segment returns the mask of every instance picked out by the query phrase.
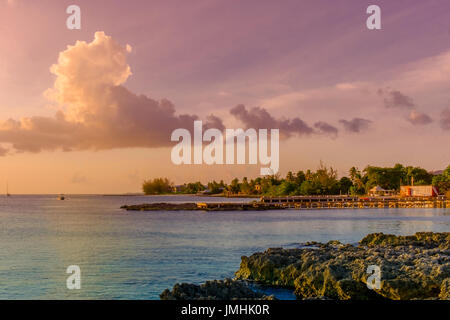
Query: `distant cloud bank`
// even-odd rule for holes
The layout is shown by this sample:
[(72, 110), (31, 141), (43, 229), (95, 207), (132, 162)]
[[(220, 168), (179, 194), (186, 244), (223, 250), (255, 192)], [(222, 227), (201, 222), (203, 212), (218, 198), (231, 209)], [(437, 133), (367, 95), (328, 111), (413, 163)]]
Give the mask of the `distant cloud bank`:
[[(177, 128), (192, 129), (194, 120), (198, 120), (200, 116), (193, 114), (178, 114), (174, 105), (168, 99), (156, 100), (147, 96), (133, 93), (123, 85), (132, 74), (131, 69), (127, 62), (127, 54), (133, 50), (129, 45), (122, 46), (103, 32), (96, 32), (92, 42), (78, 41), (59, 54), (58, 62), (49, 69), (56, 77), (53, 87), (46, 91), (45, 96), (59, 109), (53, 117), (31, 116), (19, 120), (11, 119), (0, 122), (0, 156), (18, 152), (35, 152), (61, 150), (66, 151), (89, 150), (102, 150), (118, 148), (143, 147), (148, 148), (166, 147), (174, 144), (170, 140), (170, 133)], [(281, 138), (313, 136), (324, 136), (335, 139), (341, 131), (337, 127), (322, 119), (310, 123), (299, 117), (274, 116), (264, 107), (253, 107), (248, 109), (245, 105), (240, 104), (230, 109), (230, 114), (246, 128), (262, 129), (279, 129)], [(426, 125), (434, 121), (429, 115), (419, 110), (413, 99), (400, 91), (388, 88), (375, 90), (385, 108), (395, 110), (405, 115), (408, 122), (415, 126)], [(373, 121), (360, 117), (354, 117), (350, 119), (340, 119), (339, 123), (345, 132), (353, 134), (363, 133), (371, 127)], [(205, 129), (210, 128), (225, 129), (224, 119), (209, 113), (203, 122)], [(450, 107), (442, 111), (439, 123), (442, 129), (450, 131)], [(342, 92), (347, 93), (358, 89), (358, 85), (345, 83), (336, 86), (333, 92)], [(308, 94), (304, 93), (282, 98), (286, 100), (304, 99)], [(323, 96), (314, 91), (313, 96)]]

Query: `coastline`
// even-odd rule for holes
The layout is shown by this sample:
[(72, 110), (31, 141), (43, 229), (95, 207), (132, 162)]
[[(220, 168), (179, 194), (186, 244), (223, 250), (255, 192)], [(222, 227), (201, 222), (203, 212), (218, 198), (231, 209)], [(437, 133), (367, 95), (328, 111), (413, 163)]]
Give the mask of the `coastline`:
[[(233, 279), (209, 281), (202, 285), (185, 284), (175, 284), (172, 290), (166, 289), (160, 295), (161, 300), (234, 299), (275, 299), (260, 293), (250, 294), (243, 282), (248, 281), (274, 288), (290, 288), (298, 300), (415, 300), (450, 300), (450, 233), (419, 232), (409, 236), (399, 236), (381, 233), (367, 234), (357, 245), (343, 244), (338, 241), (330, 241), (326, 243), (309, 242), (301, 249), (270, 248), (265, 251), (242, 257), (240, 266)], [(380, 269), (378, 285), (372, 283), (368, 267), (375, 267)]]

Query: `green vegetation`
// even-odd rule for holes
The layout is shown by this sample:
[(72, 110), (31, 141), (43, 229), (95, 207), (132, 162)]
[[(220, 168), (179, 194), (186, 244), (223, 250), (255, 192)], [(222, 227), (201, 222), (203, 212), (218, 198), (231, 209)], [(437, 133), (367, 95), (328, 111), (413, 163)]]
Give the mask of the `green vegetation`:
[(350, 177), (353, 183), (353, 186), (350, 193), (355, 194), (363, 194), (368, 192), (373, 186), (379, 186), (387, 190), (399, 190), (401, 185), (410, 185), (412, 182), (415, 185), (428, 185), (432, 183), (433, 175), (422, 168), (409, 166), (405, 167), (401, 164), (397, 164), (392, 167), (383, 167), (367, 166), (362, 173), (356, 168), (352, 167), (349, 172)]
[(143, 185), (144, 194), (158, 194), (171, 193), (192, 194), (203, 192), (210, 194), (218, 194), (223, 193), (227, 194), (283, 196), (290, 195), (334, 195), (341, 194), (362, 195), (367, 194), (372, 187), (379, 186), (387, 190), (399, 190), (401, 185), (410, 185), (413, 181), (414, 185), (425, 185), (434, 184), (442, 194), (450, 189), (450, 164), (442, 174), (434, 175), (421, 167), (404, 166), (398, 163), (392, 167), (386, 167), (368, 166), (362, 171), (355, 167), (350, 168), (347, 176), (339, 178), (335, 169), (321, 163), (316, 171), (306, 170), (308, 171), (288, 172), (285, 178), (281, 178), (279, 175), (267, 176), (249, 180), (246, 176), (240, 181), (237, 177), (229, 183), (211, 181), (206, 186), (199, 182), (190, 183), (175, 187), (168, 179), (161, 178), (145, 181)]
[(440, 192), (450, 191), (450, 164), (444, 171), (443, 173), (438, 175), (434, 176), (432, 180), (432, 184), (438, 188)]
[(200, 182), (197, 182), (193, 183), (189, 183), (186, 185), (184, 185), (180, 193), (193, 194), (204, 191), (206, 189), (204, 185)]
[(166, 194), (172, 192), (172, 183), (166, 178), (156, 178), (152, 180), (148, 180), (144, 181), (142, 188), (144, 193), (148, 195), (153, 194)]

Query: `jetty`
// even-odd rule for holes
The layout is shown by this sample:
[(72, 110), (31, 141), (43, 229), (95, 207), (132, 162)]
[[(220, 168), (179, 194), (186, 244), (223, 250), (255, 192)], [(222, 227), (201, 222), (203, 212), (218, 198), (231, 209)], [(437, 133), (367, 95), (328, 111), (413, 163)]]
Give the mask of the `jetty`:
[(450, 208), (450, 198), (445, 196), (431, 197), (364, 197), (342, 196), (297, 196), (271, 197), (263, 196), (257, 201), (247, 202), (243, 203), (237, 202), (199, 202), (177, 203), (150, 203), (134, 205), (125, 205), (120, 208), (133, 211), (178, 211), (182, 210), (187, 211), (250, 211), (269, 210), (292, 209), (342, 209), (347, 208), (356, 209), (379, 208)]
[(265, 196), (261, 197), (260, 202), (265, 204), (272, 205), (276, 204), (286, 208), (301, 209), (341, 208), (362, 208), (360, 209), (369, 208), (450, 208), (450, 198), (444, 196), (430, 197), (401, 197), (397, 196), (383, 197), (368, 197), (342, 196), (296, 196), (274, 197), (269, 197)]

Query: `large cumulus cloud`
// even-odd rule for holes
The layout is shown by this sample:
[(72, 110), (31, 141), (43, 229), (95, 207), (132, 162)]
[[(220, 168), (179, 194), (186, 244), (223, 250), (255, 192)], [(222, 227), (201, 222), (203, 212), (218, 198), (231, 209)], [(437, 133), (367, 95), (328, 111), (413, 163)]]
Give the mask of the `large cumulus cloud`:
[[(69, 47), (59, 55), (58, 63), (51, 67), (51, 72), (56, 75), (54, 87), (46, 91), (46, 96), (61, 108), (54, 117), (30, 117), (19, 120), (10, 119), (0, 123), (0, 143), (9, 143), (18, 152), (38, 152), (44, 150), (62, 149), (66, 151), (92, 149), (96, 150), (127, 147), (158, 147), (170, 145), (170, 133), (176, 128), (190, 128), (197, 116), (184, 114), (177, 115), (173, 104), (167, 100), (157, 101), (146, 96), (132, 93), (122, 85), (131, 74), (130, 67), (127, 63), (126, 56), (131, 49), (128, 45), (124, 47), (102, 32), (97, 32), (92, 42), (77, 41), (75, 45)], [(217, 124), (217, 118), (209, 117)]]

